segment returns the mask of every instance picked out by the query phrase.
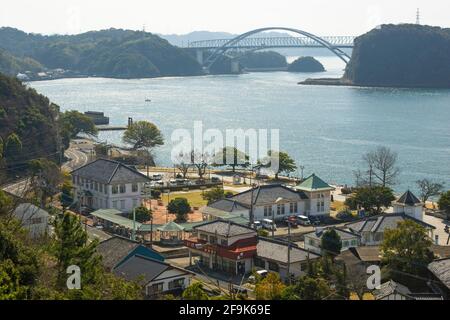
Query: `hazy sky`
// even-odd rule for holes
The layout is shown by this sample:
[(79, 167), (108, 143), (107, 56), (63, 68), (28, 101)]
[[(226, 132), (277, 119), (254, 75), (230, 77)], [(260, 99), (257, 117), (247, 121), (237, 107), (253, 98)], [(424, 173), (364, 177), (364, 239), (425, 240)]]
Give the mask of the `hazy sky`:
[(405, 22), (414, 23), (417, 8), (421, 9), (421, 23), (446, 27), (450, 26), (450, 5), (449, 0), (275, 0), (119, 0), (2, 0), (0, 11), (0, 26), (11, 26), (30, 32), (49, 34), (57, 33), (70, 34), (113, 27), (139, 30), (145, 25), (147, 31), (166, 34), (175, 33), (182, 34), (197, 30), (222, 31), (240, 33), (264, 26), (280, 26), (297, 28), (320, 35), (358, 35), (382, 23), (396, 23)]

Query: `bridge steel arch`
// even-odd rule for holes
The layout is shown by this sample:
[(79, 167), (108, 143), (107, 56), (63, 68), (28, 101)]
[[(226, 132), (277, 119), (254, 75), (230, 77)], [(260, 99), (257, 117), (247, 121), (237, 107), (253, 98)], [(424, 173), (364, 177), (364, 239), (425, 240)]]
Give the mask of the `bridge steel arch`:
[(209, 69), (226, 51), (230, 50), (234, 46), (240, 41), (253, 35), (256, 34), (267, 31), (278, 30), (286, 31), (296, 33), (311, 39), (315, 41), (321, 45), (329, 50), (342, 60), (342, 61), (347, 64), (351, 58), (344, 51), (336, 47), (327, 41), (313, 34), (298, 29), (285, 27), (266, 27), (253, 30), (242, 34), (230, 40), (220, 47), (213, 51), (213, 53), (205, 60), (204, 65)]

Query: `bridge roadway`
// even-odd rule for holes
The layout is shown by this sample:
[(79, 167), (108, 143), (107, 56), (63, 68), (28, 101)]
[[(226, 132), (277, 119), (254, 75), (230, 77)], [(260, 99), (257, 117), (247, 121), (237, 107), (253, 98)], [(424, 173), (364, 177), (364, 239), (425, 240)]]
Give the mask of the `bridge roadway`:
[[(267, 48), (321, 48), (324, 46), (311, 38), (303, 36), (301, 37), (250, 37), (242, 39), (236, 43), (226, 47), (230, 49), (244, 49)], [(205, 50), (217, 49), (226, 45), (231, 39), (217, 39), (213, 40), (204, 40), (189, 42), (186, 48)], [(355, 36), (326, 36), (321, 38), (337, 48), (353, 48)]]

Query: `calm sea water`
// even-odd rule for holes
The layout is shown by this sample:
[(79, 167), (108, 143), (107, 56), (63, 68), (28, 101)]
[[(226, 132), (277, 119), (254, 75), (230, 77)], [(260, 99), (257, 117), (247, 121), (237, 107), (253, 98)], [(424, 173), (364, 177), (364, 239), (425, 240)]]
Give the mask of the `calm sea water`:
[[(401, 172), (396, 191), (401, 192), (409, 188), (415, 190), (415, 181), (425, 177), (444, 182), (450, 187), (450, 90), (391, 89), (312, 86), (300, 86), (296, 83), (313, 75), (307, 74), (295, 74), (283, 72), (235, 75), (133, 80), (121, 80), (97, 78), (56, 80), (29, 83), (39, 92), (47, 96), (64, 110), (70, 109), (104, 111), (114, 125), (125, 125), (129, 116), (137, 120), (145, 119), (156, 123), (166, 137), (167, 145), (156, 150), (156, 162), (161, 165), (170, 165), (170, 137), (173, 130), (180, 128), (192, 130), (194, 121), (202, 120), (205, 129), (212, 128), (224, 129), (251, 128), (280, 129), (280, 147), (294, 157), (297, 163), (305, 166), (305, 175), (314, 172), (330, 182), (349, 184), (354, 183), (353, 170), (363, 166), (362, 154), (380, 145), (388, 146), (398, 153)], [(339, 77), (344, 67), (335, 57), (319, 58), (329, 70), (319, 77)], [(109, 142), (120, 143), (121, 132), (101, 133), (100, 138)], [(144, 101), (151, 98), (151, 104)]]

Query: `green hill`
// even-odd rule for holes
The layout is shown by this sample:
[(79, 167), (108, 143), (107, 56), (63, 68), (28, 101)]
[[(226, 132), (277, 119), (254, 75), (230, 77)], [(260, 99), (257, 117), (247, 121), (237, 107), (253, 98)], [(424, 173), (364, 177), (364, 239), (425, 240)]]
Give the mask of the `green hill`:
[(7, 75), (16, 76), (20, 72), (28, 71), (35, 72), (39, 72), (44, 70), (44, 67), (38, 62), (33, 59), (29, 58), (19, 58), (14, 56), (6, 51), (0, 49), (0, 72)]
[(276, 52), (272, 51), (264, 51), (262, 52), (254, 52), (247, 54), (239, 59), (241, 66), (247, 68), (283, 68), (287, 66), (286, 57)]
[(403, 25), (384, 25), (357, 38), (350, 63), (347, 66), (343, 80), (355, 85), (372, 86), (407, 87), (423, 87), (450, 88), (450, 30), (437, 27), (405, 24)]
[(307, 56), (308, 57), (301, 57), (297, 59), (289, 65), (288, 70), (290, 72), (304, 72), (308, 73), (317, 72), (324, 72), (325, 70), (324, 66), (317, 60), (315, 58)]
[[(56, 120), (58, 113), (58, 107), (50, 103), (47, 98), (39, 94), (33, 89), (28, 88), (15, 78), (5, 76), (0, 73), (0, 142), (2, 146), (0, 156), (1, 165), (6, 164), (10, 168), (9, 173), (22, 172), (24, 168), (24, 164), (30, 159), (42, 157), (47, 157), (57, 159), (57, 127)], [(12, 144), (7, 142), (15, 135), (19, 138), (19, 143)]]
[(113, 29), (89, 32), (77, 35), (59, 35), (45, 36), (37, 34), (28, 34), (14, 28), (0, 28), (0, 48), (19, 58), (32, 58), (47, 68), (54, 69), (58, 68), (75, 71), (84, 75), (124, 78), (140, 78), (164, 76), (175, 76), (198, 75), (202, 73), (202, 67), (183, 49), (170, 45), (168, 41), (150, 33), (118, 29)]

